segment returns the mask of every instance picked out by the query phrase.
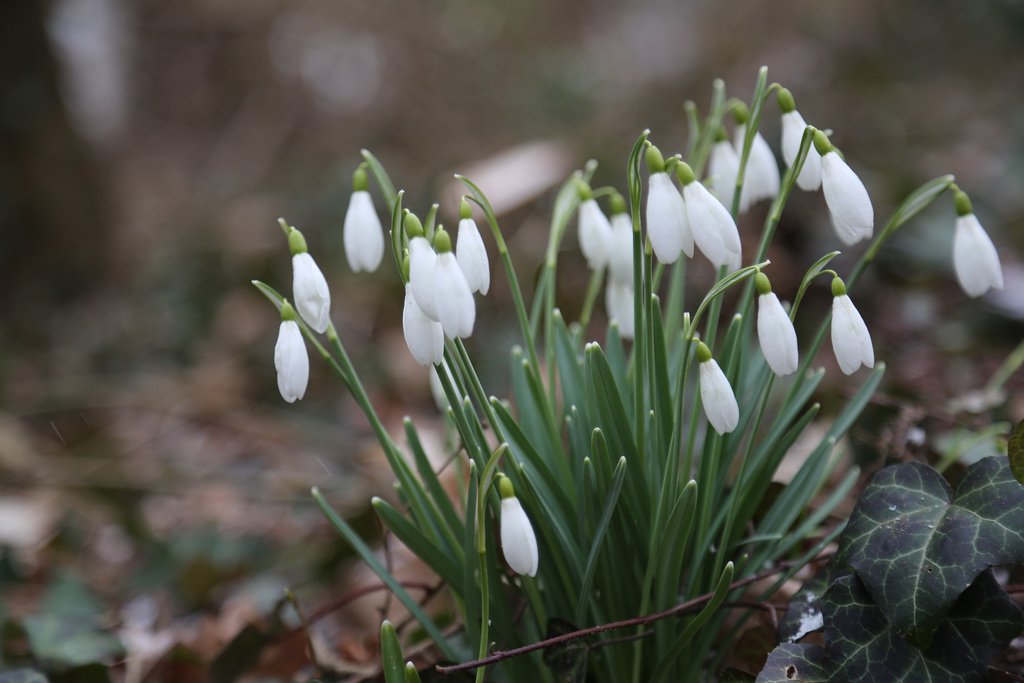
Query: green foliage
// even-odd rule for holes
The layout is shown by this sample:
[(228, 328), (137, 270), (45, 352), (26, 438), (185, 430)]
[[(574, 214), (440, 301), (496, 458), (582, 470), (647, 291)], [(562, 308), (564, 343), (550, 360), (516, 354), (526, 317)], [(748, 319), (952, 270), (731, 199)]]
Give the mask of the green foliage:
[(1015, 479), (1024, 485), (1024, 421), (1022, 421), (1014, 428), (1013, 433), (1008, 442), (1007, 451), (1011, 470)]
[(983, 680), (990, 659), (1024, 628), (1024, 615), (992, 576), (990, 566), (1024, 562), (1024, 487), (1013, 478), (1008, 461), (1003, 457), (982, 459), (965, 472), (954, 491), (934, 469), (919, 463), (904, 463), (881, 470), (860, 497), (842, 537), (835, 561), (803, 587), (793, 599), (779, 629), (780, 640), (795, 640), (824, 624), (826, 648), (785, 642), (774, 651), (757, 681), (776, 681), (791, 666), (805, 672), (809, 660), (826, 676), (807, 680), (885, 681), (906, 682), (936, 680), (966, 683)]

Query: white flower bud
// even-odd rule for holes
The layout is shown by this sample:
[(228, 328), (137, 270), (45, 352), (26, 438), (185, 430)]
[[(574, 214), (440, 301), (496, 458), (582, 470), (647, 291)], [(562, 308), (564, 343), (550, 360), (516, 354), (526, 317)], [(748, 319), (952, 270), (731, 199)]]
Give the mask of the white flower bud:
[(454, 253), (448, 251), (437, 255), (433, 281), (435, 300), (435, 307), (439, 321), (443, 328), (444, 334), (451, 338), (466, 338), (472, 335), (475, 319), (475, 301)]
[(798, 366), (798, 342), (793, 323), (774, 292), (769, 292), (759, 296), (757, 327), (760, 346), (769, 366), (776, 375), (784, 376), (795, 372)]
[[(843, 293), (833, 298), (833, 314), (831, 324), (831, 335), (834, 352), (841, 370), (848, 375), (853, 374), (862, 364), (871, 369), (874, 365), (874, 352), (869, 332), (864, 321), (848, 295)], [(833, 284), (833, 293), (837, 288)], [(845, 293), (845, 286), (841, 289)]]
[(329, 324), (330, 302), (330, 294), (326, 280), (313, 258), (307, 251), (293, 254), (293, 294), (296, 309), (306, 323), (314, 330), (319, 333), (325, 332)]
[(292, 319), (286, 319), (281, 322), (275, 348), (274, 359), (277, 376), (278, 387), (283, 399), (290, 403), (303, 397), (308, 383), (309, 371), (309, 362), (304, 340), (297, 322)]
[(865, 187), (858, 177), (834, 150), (823, 155), (821, 159), (822, 188), (835, 230), (844, 244), (851, 245), (871, 237), (873, 233), (873, 207), (869, 196)]
[(609, 321), (617, 324), (620, 336), (625, 339), (633, 339), (635, 334), (635, 300), (632, 280), (622, 284), (614, 277), (609, 277), (606, 286), (606, 296), (605, 303)]
[(536, 537), (530, 521), (514, 493), (505, 496), (507, 479), (502, 479), (502, 491), (500, 532), (502, 551), (507, 563), (517, 574), (535, 577), (538, 569), (539, 559)]
[[(758, 130), (754, 136), (746, 168), (743, 191), (741, 199), (741, 211), (746, 211), (750, 205), (766, 199), (773, 199), (777, 197), (780, 191), (780, 173), (777, 161), (768, 143)], [(741, 154), (746, 132), (746, 124), (739, 124), (735, 131), (734, 138), (737, 154)]]
[(436, 260), (436, 254), (427, 239), (422, 236), (415, 236), (409, 242), (409, 279), (416, 302), (422, 312), (433, 321), (439, 321), (435, 302), (434, 279)]
[(458, 263), (462, 270), (471, 292), (479, 292), (485, 296), (489, 290), (490, 280), (489, 262), (487, 252), (475, 221), (471, 217), (461, 219), (459, 223), (456, 256)]
[(611, 246), (609, 258), (609, 269), (611, 277), (621, 283), (633, 283), (633, 239), (632, 222), (629, 213), (618, 213), (611, 216), (610, 222), (612, 233)]
[(581, 202), (578, 211), (578, 236), (580, 249), (587, 261), (588, 267), (594, 270), (607, 266), (612, 236), (611, 225), (596, 202), (592, 197)]
[(403, 328), (405, 340), (410, 351), (417, 363), (424, 366), (433, 365), (441, 362), (443, 357), (444, 340), (441, 324), (428, 318), (420, 309), (412, 293), (411, 285), (407, 283), (405, 289), (405, 294), (403, 314)]
[(728, 209), (699, 182), (693, 181), (683, 187), (683, 197), (686, 204), (687, 217), (696, 244), (705, 255), (716, 267), (727, 266), (731, 269), (737, 268), (742, 258), (741, 244), (737, 227)]
[[(735, 193), (735, 186), (739, 169), (740, 159), (736, 151), (726, 138), (715, 143), (711, 150), (708, 165), (708, 174), (711, 180), (711, 189), (723, 205), (731, 212)], [(740, 212), (746, 210), (741, 196)], [(748, 194), (744, 190), (743, 195)]]
[(689, 257), (693, 256), (694, 241), (687, 218), (686, 208), (683, 198), (666, 172), (657, 172), (650, 175), (646, 214), (647, 230), (654, 252), (661, 263), (668, 264), (675, 263), (682, 251)]
[[(700, 388), (703, 407), (708, 420), (714, 429), (721, 435), (731, 432), (737, 428), (739, 417), (739, 410), (734, 392), (727, 378), (715, 360), (710, 357), (710, 352), (705, 345), (707, 360), (700, 361)], [(698, 359), (702, 354), (698, 349)]]
[(1001, 290), (1004, 284), (1002, 270), (997, 250), (989, 237), (973, 213), (957, 217), (954, 242), (953, 261), (957, 279), (965, 293), (972, 298), (980, 296), (991, 288)]
[(382, 224), (374, 208), (371, 196), (367, 190), (353, 191), (346, 214), (343, 229), (343, 238), (347, 261), (353, 272), (365, 271), (370, 272), (375, 271), (382, 261), (385, 245)]
[[(781, 148), (784, 161), (787, 167), (791, 167), (796, 159), (802, 138), (807, 125), (799, 112), (794, 110), (787, 113), (783, 113), (781, 119)], [(809, 149), (804, 163), (796, 181), (798, 187), (805, 191), (816, 191), (821, 185), (822, 180), (820, 156), (812, 143)]]

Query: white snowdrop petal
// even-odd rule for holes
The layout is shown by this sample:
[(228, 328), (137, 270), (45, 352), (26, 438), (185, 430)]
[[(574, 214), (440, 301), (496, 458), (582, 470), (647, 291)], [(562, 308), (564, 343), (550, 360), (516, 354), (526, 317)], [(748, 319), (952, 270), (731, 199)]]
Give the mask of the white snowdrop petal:
[(365, 271), (370, 272), (375, 271), (382, 261), (385, 243), (382, 225), (373, 205), (371, 196), (368, 191), (363, 190), (353, 192), (346, 214), (343, 229), (343, 239), (346, 256), (350, 267), (353, 272)]
[(329, 323), (330, 303), (330, 292), (325, 278), (311, 255), (307, 251), (293, 255), (293, 294), (296, 309), (307, 324), (318, 333), (326, 332)]
[(696, 244), (705, 255), (716, 267), (727, 266), (736, 266), (741, 259), (741, 245), (737, 227), (728, 209), (699, 182), (691, 182), (684, 187), (683, 192), (688, 221)]
[(760, 346), (769, 366), (776, 375), (785, 376), (796, 371), (798, 364), (798, 341), (792, 321), (774, 292), (759, 296), (757, 327)]
[(434, 290), (436, 311), (445, 335), (453, 339), (471, 337), (475, 321), (475, 301), (454, 253), (447, 252), (437, 255), (434, 276)]
[[(781, 123), (782, 131), (781, 140), (782, 154), (787, 167), (792, 167), (798, 153), (802, 137), (807, 126), (802, 116), (796, 111), (782, 114)], [(815, 191), (821, 186), (821, 157), (812, 143), (797, 179), (797, 184), (803, 191)]]
[(591, 198), (581, 202), (578, 211), (578, 233), (579, 245), (590, 269), (597, 269), (607, 265), (612, 233), (610, 223), (601, 210), (595, 199)]
[[(779, 195), (781, 181), (779, 167), (771, 148), (759, 130), (754, 136), (745, 174), (743, 193), (741, 200), (741, 211), (745, 211), (752, 204), (765, 199), (773, 199)], [(746, 130), (745, 123), (736, 128), (734, 140), (737, 154), (741, 154)]]
[(836, 231), (844, 244), (851, 245), (871, 237), (873, 233), (873, 208), (867, 190), (859, 178), (838, 154), (832, 150), (821, 158), (822, 188)]
[(649, 190), (646, 211), (647, 233), (659, 262), (666, 264), (675, 263), (682, 251), (689, 257), (693, 256), (693, 237), (689, 226), (684, 200), (667, 173), (662, 172), (651, 174), (649, 182)]
[(435, 285), (434, 280), (437, 255), (425, 237), (414, 237), (409, 243), (410, 270), (409, 279), (416, 302), (422, 312), (431, 320), (439, 321), (435, 296)]
[(862, 364), (869, 368), (874, 367), (874, 353), (869, 331), (864, 321), (848, 295), (843, 295), (833, 298), (833, 313), (831, 325), (831, 335), (834, 352), (841, 370), (848, 375), (853, 374)]
[(739, 169), (740, 158), (728, 140), (721, 140), (714, 144), (711, 151), (708, 164), (708, 173), (712, 184), (711, 189), (725, 207), (731, 211), (735, 193), (735, 186)]
[(1003, 288), (1003, 275), (998, 253), (990, 238), (973, 213), (957, 218), (954, 242), (953, 260), (956, 277), (965, 293), (972, 298), (980, 296), (991, 288), (999, 290)]
[(510, 567), (518, 574), (532, 577), (536, 576), (539, 563), (538, 549), (535, 535), (530, 521), (517, 497), (502, 498), (501, 505), (500, 534), (503, 554)]
[(713, 428), (720, 434), (730, 433), (737, 427), (739, 418), (739, 408), (732, 388), (727, 378), (715, 360), (711, 359), (700, 364), (700, 385), (701, 397), (705, 413)]
[(459, 265), (463, 272), (471, 292), (479, 292), (485, 296), (489, 290), (490, 278), (489, 263), (487, 252), (475, 221), (471, 218), (460, 219), (456, 252)]
[(609, 321), (617, 324), (620, 336), (625, 339), (633, 339), (635, 334), (635, 301), (632, 280), (622, 284), (614, 277), (610, 277), (607, 282), (605, 303)]
[(417, 304), (410, 284), (406, 283), (403, 316), (403, 326), (404, 336), (408, 347), (415, 360), (421, 365), (426, 366), (442, 362), (444, 340), (441, 324), (431, 320), (424, 314)]
[(279, 333), (275, 347), (274, 359), (277, 376), (278, 387), (283, 399), (290, 403), (303, 397), (308, 384), (309, 370), (309, 362), (304, 340), (298, 324), (293, 320), (281, 321)]
[(612, 216), (610, 220), (612, 235), (609, 259), (609, 268), (611, 277), (621, 283), (633, 283), (633, 236), (631, 219), (628, 213), (620, 213)]

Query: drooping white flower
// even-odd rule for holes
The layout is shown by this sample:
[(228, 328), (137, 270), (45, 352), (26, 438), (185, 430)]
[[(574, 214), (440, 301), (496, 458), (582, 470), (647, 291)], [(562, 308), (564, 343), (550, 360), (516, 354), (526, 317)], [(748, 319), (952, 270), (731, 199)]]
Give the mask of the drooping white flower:
[(646, 159), (650, 174), (646, 213), (647, 233), (656, 256), (661, 263), (667, 264), (675, 263), (682, 251), (689, 257), (693, 256), (694, 242), (687, 218), (685, 202), (665, 170), (665, 163), (659, 150), (652, 145), (646, 150)]
[(704, 411), (710, 424), (721, 435), (732, 432), (738, 426), (739, 410), (734, 392), (726, 376), (712, 356), (709, 348), (703, 342), (698, 341), (697, 357), (700, 363), (700, 390)]
[(686, 207), (687, 218), (696, 244), (705, 255), (716, 267), (727, 266), (731, 269), (736, 268), (742, 259), (742, 250), (737, 226), (728, 209), (700, 183), (696, 181), (692, 170), (685, 162), (680, 162), (676, 168), (677, 176), (683, 186), (683, 197)]
[[(743, 191), (741, 198), (741, 212), (746, 210), (751, 205), (766, 199), (774, 199), (780, 193), (780, 173), (776, 157), (765, 139), (758, 130), (754, 136), (745, 172)], [(734, 141), (737, 154), (742, 154), (742, 149), (746, 132), (746, 124), (739, 124), (735, 130)]]
[(981, 296), (990, 289), (1003, 289), (1003, 275), (998, 253), (993, 243), (973, 213), (969, 198), (961, 191), (957, 191), (955, 202), (958, 214), (954, 239), (953, 260), (956, 277), (965, 293), (971, 297)]
[(506, 477), (502, 477), (499, 483), (499, 487), (502, 499), (501, 504), (500, 535), (503, 555), (511, 568), (518, 574), (535, 577), (539, 566), (539, 557), (536, 537), (530, 521), (515, 494), (510, 480)]
[(457, 259), (471, 292), (480, 292), (483, 296), (488, 293), (490, 282), (490, 275), (488, 255), (477, 225), (472, 217), (471, 209), (468, 202), (463, 198), (460, 207), (460, 218), (456, 251)]
[(330, 300), (330, 292), (325, 278), (307, 249), (305, 240), (300, 231), (291, 228), (288, 236), (293, 265), (293, 295), (295, 307), (302, 318), (312, 329), (319, 333), (325, 332), (329, 326)]
[[(721, 133), (723, 137), (712, 146), (708, 163), (708, 172), (711, 182), (711, 189), (723, 205), (731, 212), (735, 194), (735, 187), (739, 169), (740, 159), (735, 149), (724, 136), (724, 132)], [(742, 201), (743, 196), (741, 195), (740, 212), (747, 210)]]
[(475, 319), (475, 304), (472, 293), (457, 260), (456, 256), (451, 250), (450, 238), (443, 229), (439, 227), (434, 240), (438, 250), (433, 277), (434, 303), (438, 318), (446, 336), (453, 338), (466, 338), (472, 335)]
[(635, 305), (634, 292), (632, 280), (625, 283), (620, 282), (613, 276), (608, 278), (606, 285), (606, 295), (605, 304), (610, 323), (617, 323), (620, 336), (625, 339), (633, 339), (635, 334)]
[(295, 311), (287, 302), (281, 307), (282, 319), (275, 347), (274, 359), (279, 390), (283, 399), (290, 403), (303, 397), (308, 384), (309, 370), (309, 360), (302, 333), (295, 319)]
[(633, 234), (631, 218), (625, 210), (625, 203), (623, 198), (616, 193), (612, 198), (612, 205), (613, 213), (610, 219), (612, 234), (609, 258), (609, 272), (611, 277), (621, 283), (633, 283), (634, 278), (633, 261)]
[(833, 296), (833, 312), (831, 324), (831, 335), (834, 352), (841, 370), (848, 375), (853, 374), (862, 364), (871, 369), (874, 365), (874, 353), (869, 331), (863, 319), (846, 292), (845, 284), (838, 277), (833, 280), (832, 288)]
[(759, 291), (757, 329), (760, 346), (769, 366), (777, 376), (784, 376), (795, 372), (798, 366), (798, 343), (795, 329), (789, 315), (783, 307), (775, 293), (771, 291), (769, 280), (762, 272), (755, 275), (755, 285)]
[[(795, 103), (791, 93), (785, 89), (780, 89), (778, 96), (778, 103), (782, 111), (781, 122), (781, 148), (784, 161), (787, 167), (792, 167), (797, 157), (802, 137), (807, 126), (803, 118), (795, 108)], [(817, 190), (821, 185), (821, 171), (820, 156), (812, 144), (811, 145), (796, 182), (801, 189), (807, 191)]]
[(873, 207), (865, 186), (839, 155), (831, 148), (831, 144), (823, 132), (816, 130), (814, 143), (821, 156), (822, 188), (835, 230), (844, 244), (851, 245), (871, 237), (873, 233)]
[[(594, 270), (607, 266), (612, 237), (611, 225), (593, 197), (582, 197), (578, 212), (578, 233), (579, 245), (590, 269)], [(589, 187), (585, 190), (589, 195)]]
[(353, 175), (353, 193), (347, 210), (343, 227), (343, 240), (347, 260), (353, 272), (365, 271), (370, 272), (375, 271), (382, 261), (384, 250), (384, 235), (382, 225), (367, 188), (367, 179), (365, 170), (360, 166)]
[(412, 293), (411, 284), (407, 283), (405, 287), (405, 294), (403, 314), (403, 328), (405, 340), (410, 351), (417, 363), (424, 366), (433, 365), (441, 362), (443, 358), (444, 338), (441, 324), (428, 318), (419, 307)]

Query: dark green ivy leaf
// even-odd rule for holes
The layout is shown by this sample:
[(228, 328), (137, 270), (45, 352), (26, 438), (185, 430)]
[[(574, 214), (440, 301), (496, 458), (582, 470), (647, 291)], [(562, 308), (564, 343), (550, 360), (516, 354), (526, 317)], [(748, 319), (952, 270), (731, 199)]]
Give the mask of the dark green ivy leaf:
[(718, 683), (755, 683), (756, 679), (754, 675), (736, 668), (727, 668), (720, 672), (717, 679)]
[(1006, 458), (986, 458), (972, 465), (962, 477), (954, 495), (938, 471), (919, 463), (905, 463), (882, 469), (860, 497), (840, 542), (838, 562), (853, 568), (898, 634), (916, 647), (928, 649), (934, 631), (958, 597), (989, 566), (1024, 561), (1024, 488), (1013, 478)]
[(1022, 484), (1024, 484), (1024, 419), (1016, 425), (1008, 442), (1008, 456), (1011, 470), (1015, 479)]
[[(557, 680), (563, 683), (584, 683), (586, 676), (588, 645), (581, 639), (574, 639), (544, 649), (543, 660), (555, 675)], [(569, 621), (551, 617), (548, 622), (545, 639), (552, 638), (577, 631), (577, 627)]]
[(830, 680), (825, 667), (825, 650), (816, 645), (797, 643), (782, 643), (769, 654), (764, 667), (756, 679), (756, 683), (826, 683)]
[(992, 576), (987, 570), (960, 596), (944, 621), (937, 627), (929, 649), (918, 649), (898, 636), (856, 575), (845, 576), (833, 583), (823, 598), (826, 651), (834, 679), (854, 683), (916, 683), (920, 681), (942, 681), (946, 683), (979, 683), (984, 679), (990, 659), (1024, 628), (1024, 616)]
[(807, 580), (790, 600), (784, 615), (780, 618), (776, 635), (778, 642), (796, 642), (808, 633), (821, 630), (823, 626), (823, 619), (820, 601), (831, 582), (846, 572), (837, 568), (834, 556), (819, 572)]

